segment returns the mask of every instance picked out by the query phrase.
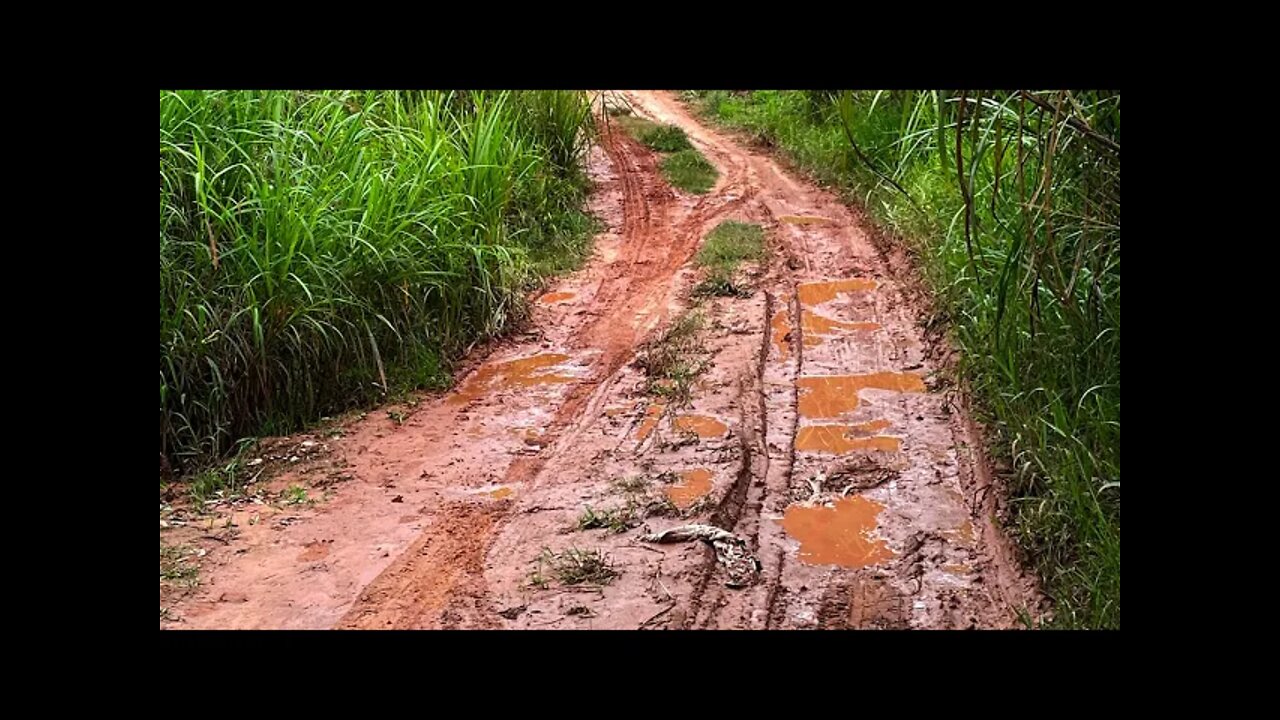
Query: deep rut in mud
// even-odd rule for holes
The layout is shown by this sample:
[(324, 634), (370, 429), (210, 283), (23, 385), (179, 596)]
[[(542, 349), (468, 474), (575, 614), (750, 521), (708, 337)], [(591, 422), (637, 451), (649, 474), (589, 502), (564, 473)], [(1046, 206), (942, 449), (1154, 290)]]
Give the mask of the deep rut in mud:
[[(593, 210), (606, 224), (591, 262), (534, 302), (534, 332), (501, 343), (446, 396), (425, 401), (400, 424), (374, 412), (329, 444), (351, 479), (335, 486), (328, 502), (268, 522), (240, 523), (234, 539), (211, 548), (200, 589), (176, 604), (161, 627), (302, 628), (951, 628), (1015, 626), (1018, 612), (1040, 607), (1032, 582), (1017, 569), (991, 515), (967, 422), (933, 387), (934, 368), (896, 262), (877, 250), (860, 218), (830, 195), (785, 175), (773, 161), (700, 124), (667, 92), (624, 93), (639, 115), (680, 126), (721, 173), (713, 190), (702, 197), (679, 193), (662, 181), (654, 154), (615, 127), (607, 128), (590, 159)], [(692, 258), (707, 233), (725, 219), (764, 225), (770, 249), (747, 296), (694, 298)], [(632, 363), (641, 347), (694, 305), (705, 320), (697, 348), (709, 364), (683, 405), (646, 393), (644, 372)]]

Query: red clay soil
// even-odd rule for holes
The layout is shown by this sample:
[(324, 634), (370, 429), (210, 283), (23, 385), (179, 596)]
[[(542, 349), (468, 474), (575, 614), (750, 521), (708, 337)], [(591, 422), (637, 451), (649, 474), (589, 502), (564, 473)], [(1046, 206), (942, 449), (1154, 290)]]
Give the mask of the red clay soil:
[[(422, 400), (400, 423), (381, 410), (347, 423), (342, 437), (323, 439), (324, 460), (301, 459), (271, 486), (303, 485), (328, 497), (315, 505), (245, 505), (160, 530), (162, 545), (201, 549), (200, 585), (182, 594), (162, 580), (162, 628), (997, 628), (1018, 626), (1018, 611), (1038, 616), (1043, 603), (995, 524), (969, 420), (939, 392), (913, 293), (906, 293), (860, 217), (831, 195), (783, 172), (775, 161), (699, 124), (669, 92), (627, 92), (637, 115), (681, 126), (721, 175), (711, 192), (698, 196), (675, 191), (660, 177), (657, 156), (613, 126), (591, 154), (592, 209), (606, 224), (591, 262), (533, 303), (533, 332), (499, 344), (446, 395)], [(724, 219), (762, 224), (769, 237), (769, 259), (753, 269), (750, 296), (697, 298), (693, 257), (706, 234)], [(647, 395), (644, 372), (633, 363), (644, 345), (695, 304), (706, 319), (697, 345), (709, 363), (685, 407)], [(612, 578), (556, 576), (551, 559), (576, 550), (606, 558)], [(655, 542), (658, 532), (692, 524), (728, 531), (719, 541)], [(631, 524), (578, 530), (587, 511), (633, 510)], [(318, 491), (317, 474), (347, 478)]]

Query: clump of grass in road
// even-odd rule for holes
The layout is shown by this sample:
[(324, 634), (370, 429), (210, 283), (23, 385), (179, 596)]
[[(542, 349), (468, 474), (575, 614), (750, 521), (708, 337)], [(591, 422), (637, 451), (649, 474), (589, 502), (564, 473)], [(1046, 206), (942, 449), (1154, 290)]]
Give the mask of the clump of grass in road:
[(233, 497), (242, 493), (245, 487), (241, 464), (238, 459), (234, 459), (224, 465), (207, 468), (193, 477), (189, 484), (189, 494), (197, 509), (201, 509), (208, 500)]
[(705, 194), (713, 187), (718, 177), (718, 171), (690, 143), (684, 130), (675, 125), (663, 125), (632, 115), (626, 115), (615, 119), (628, 133), (647, 146), (665, 154), (660, 166), (664, 176), (671, 185), (680, 189), (697, 194)]
[(824, 183), (835, 186), (910, 243), (963, 352), (960, 369), (974, 392), (978, 415), (993, 433), (993, 455), (1008, 464), (1014, 535), (1032, 559), (1054, 604), (1055, 626), (1107, 628), (1120, 627), (1120, 335), (1119, 92), (1102, 91), (943, 92), (945, 91), (698, 91), (687, 95), (710, 119), (768, 141)]
[(282, 492), (281, 498), (282, 502), (286, 505), (314, 504), (314, 500), (309, 497), (307, 489), (299, 485), (292, 485)]
[(660, 125), (644, 133), (641, 139), (648, 147), (661, 152), (677, 152), (693, 148), (684, 130), (676, 125)]
[(553, 578), (565, 586), (587, 583), (603, 585), (611, 582), (619, 574), (614, 568), (608, 555), (599, 550), (582, 550), (575, 547), (561, 552), (555, 552), (545, 547), (535, 561), (536, 565), (530, 576), (530, 584), (539, 587), (546, 587)]
[(592, 529), (607, 529), (613, 533), (623, 533), (634, 525), (635, 515), (631, 506), (615, 507), (597, 511), (588, 505), (584, 510), (578, 521), (577, 530), (582, 531)]
[(718, 178), (718, 170), (696, 150), (688, 149), (670, 155), (662, 160), (661, 167), (664, 176), (673, 186), (695, 194), (704, 194), (710, 191)]
[(646, 135), (660, 126), (658, 124), (646, 119), (633, 115), (628, 108), (626, 113), (619, 116), (613, 117), (612, 122), (616, 122), (620, 126), (630, 135), (637, 140), (643, 143)]
[(682, 315), (660, 337), (645, 345), (635, 364), (645, 372), (647, 381), (646, 392), (664, 397), (677, 406), (689, 402), (692, 382), (707, 369), (708, 364), (698, 340), (705, 323), (702, 312), (695, 310)]
[(613, 490), (623, 496), (623, 504), (599, 511), (587, 505), (578, 521), (577, 530), (606, 529), (615, 534), (624, 532), (634, 527), (646, 517), (679, 515), (679, 511), (665, 494), (655, 491), (653, 483), (644, 476), (614, 479), (611, 484)]
[(187, 589), (195, 588), (199, 583), (199, 567), (196, 563), (191, 561), (192, 551), (189, 547), (181, 545), (166, 545), (162, 543), (160, 547), (160, 582)]
[(755, 224), (732, 221), (724, 221), (709, 233), (696, 257), (696, 264), (705, 270), (706, 275), (695, 291), (701, 294), (732, 296), (749, 294), (750, 290), (735, 280), (740, 265), (745, 261), (758, 261), (764, 257), (764, 232), (762, 227)]

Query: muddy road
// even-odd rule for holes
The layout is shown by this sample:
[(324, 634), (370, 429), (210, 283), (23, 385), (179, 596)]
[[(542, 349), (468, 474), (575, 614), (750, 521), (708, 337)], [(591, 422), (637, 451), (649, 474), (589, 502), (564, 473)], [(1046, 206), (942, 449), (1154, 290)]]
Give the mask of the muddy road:
[[(201, 548), (200, 584), (181, 597), (162, 593), (162, 628), (998, 628), (1019, 626), (1018, 610), (1040, 607), (1033, 583), (1019, 570), (993, 519), (993, 500), (969, 420), (938, 386), (936, 359), (924, 336), (905, 261), (891, 247), (878, 249), (864, 221), (830, 194), (782, 170), (772, 158), (702, 124), (669, 92), (627, 92), (636, 115), (679, 126), (721, 174), (711, 193), (689, 196), (663, 181), (655, 154), (613, 125), (591, 154), (592, 209), (606, 224), (590, 263), (536, 300), (531, 332), (497, 343), (447, 395), (424, 400), (402, 416), (377, 411), (347, 424), (341, 436), (307, 440), (325, 460), (303, 459), (273, 483), (324, 489), (324, 502), (284, 506), (244, 505), (217, 511), (214, 519), (161, 529), (161, 542)], [(749, 295), (697, 298), (693, 257), (706, 234), (726, 219), (763, 225), (769, 258), (753, 269)], [(635, 362), (653, 340), (692, 310), (704, 320), (695, 342), (706, 369), (693, 383), (686, 404), (646, 392), (645, 372)]]

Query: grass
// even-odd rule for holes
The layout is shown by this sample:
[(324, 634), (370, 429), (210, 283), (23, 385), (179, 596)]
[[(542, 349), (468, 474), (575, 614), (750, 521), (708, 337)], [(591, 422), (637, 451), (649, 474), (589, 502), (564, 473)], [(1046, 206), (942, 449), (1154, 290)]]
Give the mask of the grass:
[(197, 474), (189, 481), (188, 490), (190, 498), (198, 508), (207, 502), (214, 499), (235, 497), (243, 492), (245, 485), (240, 463), (238, 457), (225, 464), (207, 468)]
[(913, 250), (952, 333), (964, 352), (958, 369), (974, 395), (978, 416), (991, 431), (992, 453), (1003, 464), (1014, 510), (1010, 530), (1030, 555), (1054, 604), (1054, 627), (1118, 628), (1120, 624), (1120, 430), (1119, 93), (1105, 92), (776, 91), (687, 93), (687, 97), (705, 116), (763, 141), (864, 207), (879, 224), (896, 232)]
[(472, 92), (368, 91), (161, 91), (160, 96), (160, 451), (181, 475), (188, 474), (227, 454), (243, 438), (291, 432), (325, 415), (372, 404), (404, 388), (438, 388), (448, 384), (450, 363), (477, 340), (502, 333), (525, 315), (524, 292), (547, 276), (571, 268), (584, 259), (595, 224), (581, 209), (585, 193), (584, 154), (594, 130), (587, 95), (568, 91)]
[(656, 516), (675, 516), (680, 514), (678, 510), (665, 494), (655, 493), (653, 483), (644, 476), (615, 479), (611, 484), (613, 491), (623, 496), (623, 504), (600, 510), (587, 505), (578, 520), (576, 530), (605, 529), (616, 534), (625, 532), (634, 527), (645, 518)]
[(291, 485), (281, 493), (281, 501), (286, 505), (314, 504), (314, 501), (309, 498), (307, 488), (297, 485)]
[(705, 322), (702, 312), (694, 310), (683, 314), (658, 338), (646, 344), (642, 349), (635, 364), (646, 373), (646, 392), (666, 398), (675, 405), (686, 404), (690, 399), (692, 382), (707, 369), (708, 364), (699, 341)]
[(628, 133), (647, 146), (665, 155), (660, 164), (662, 173), (669, 183), (675, 187), (696, 194), (705, 194), (713, 187), (718, 177), (718, 171), (690, 143), (685, 132), (677, 126), (660, 124), (629, 114), (614, 118)]
[(622, 533), (634, 526), (636, 515), (630, 504), (598, 511), (594, 510), (591, 506), (587, 506), (578, 521), (577, 530), (582, 531), (593, 529), (607, 529), (613, 533)]
[(705, 270), (705, 278), (695, 290), (701, 294), (728, 296), (739, 296), (750, 293), (749, 288), (736, 280), (739, 267), (744, 261), (760, 261), (764, 256), (764, 232), (760, 225), (730, 221), (724, 221), (709, 233), (696, 257), (696, 264)]
[(649, 120), (632, 115), (628, 114), (615, 119), (630, 135), (648, 147), (658, 152), (669, 153), (687, 150), (692, 148), (687, 136), (683, 129), (674, 125), (656, 123)]
[(705, 194), (714, 186), (719, 172), (696, 150), (688, 149), (671, 154), (663, 159), (660, 166), (664, 176), (672, 186), (696, 194)]
[(599, 550), (582, 550), (575, 547), (561, 552), (554, 552), (545, 547), (535, 561), (536, 565), (530, 576), (530, 584), (545, 589), (553, 578), (565, 586), (587, 583), (602, 585), (610, 583), (618, 575), (608, 555)]
[(162, 583), (167, 583), (190, 590), (199, 584), (199, 568), (197, 564), (188, 561), (192, 553), (191, 549), (185, 546), (179, 545), (167, 546), (161, 543), (160, 550), (160, 579)]
[(678, 126), (670, 125), (658, 125), (644, 134), (641, 140), (649, 147), (657, 151), (669, 153), (693, 149), (684, 130)]

